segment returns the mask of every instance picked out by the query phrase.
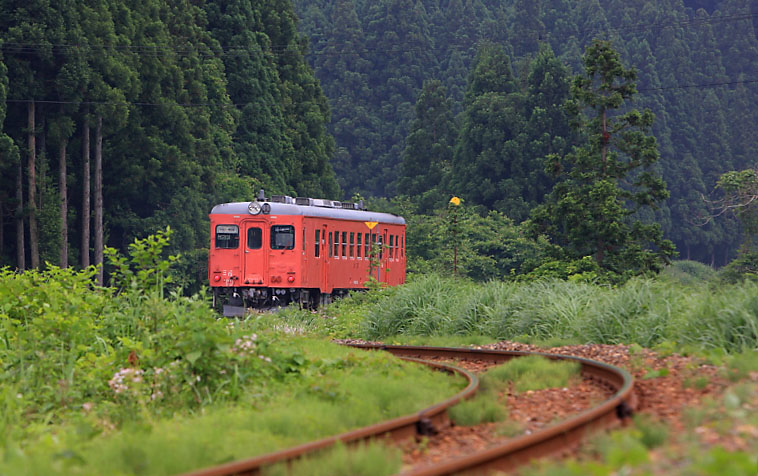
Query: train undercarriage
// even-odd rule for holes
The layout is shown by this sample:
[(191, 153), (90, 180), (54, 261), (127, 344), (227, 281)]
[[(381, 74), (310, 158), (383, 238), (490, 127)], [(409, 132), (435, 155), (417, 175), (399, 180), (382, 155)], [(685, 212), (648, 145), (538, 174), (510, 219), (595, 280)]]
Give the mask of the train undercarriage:
[(263, 310), (286, 306), (294, 304), (307, 309), (314, 309), (329, 304), (335, 298), (340, 298), (348, 295), (351, 290), (347, 289), (336, 289), (331, 293), (323, 293), (318, 289), (291, 288), (249, 287), (215, 287), (213, 291), (213, 308), (227, 317), (243, 316), (251, 309)]

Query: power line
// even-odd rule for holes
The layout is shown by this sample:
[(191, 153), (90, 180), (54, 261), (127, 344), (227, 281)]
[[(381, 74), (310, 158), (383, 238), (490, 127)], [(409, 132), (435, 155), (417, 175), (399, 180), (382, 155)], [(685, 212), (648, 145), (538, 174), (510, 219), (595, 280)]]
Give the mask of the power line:
[[(175, 106), (186, 107), (196, 107), (241, 108), (255, 103), (156, 103), (140, 101), (79, 101), (57, 100), (39, 100), (14, 98), (5, 100), (8, 103), (16, 103), (25, 104), (30, 103), (64, 105), (92, 105), (115, 106), (167, 107), (171, 107)], [(659, 87), (651, 88), (644, 88), (638, 89), (638, 93), (661, 91), (692, 89), (704, 89), (713, 87), (752, 84), (758, 83), (758, 79), (745, 79), (747, 80), (716, 82)]]
[(697, 84), (681, 85), (665, 87), (646, 88), (638, 89), (638, 92), (657, 91), (662, 91), (666, 90), (702, 88), (702, 89), (710, 87), (723, 86), (727, 86), (741, 84), (749, 84), (758, 83), (758, 79), (751, 79), (747, 80), (731, 81)]

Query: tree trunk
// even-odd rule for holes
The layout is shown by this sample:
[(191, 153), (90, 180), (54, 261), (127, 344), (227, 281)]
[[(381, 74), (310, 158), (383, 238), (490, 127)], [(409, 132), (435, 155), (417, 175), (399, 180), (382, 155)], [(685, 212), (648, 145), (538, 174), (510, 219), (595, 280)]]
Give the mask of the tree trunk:
[(83, 169), (82, 188), (83, 192), (82, 205), (82, 231), (81, 254), (81, 262), (82, 268), (87, 268), (90, 264), (90, 257), (89, 253), (90, 247), (90, 221), (91, 217), (90, 200), (91, 186), (90, 179), (91, 175), (90, 168), (90, 129), (88, 119), (88, 108), (84, 114), (84, 121), (82, 137), (82, 153)]
[(28, 146), (29, 150), (28, 165), (28, 193), (29, 223), (31, 263), (31, 268), (39, 268), (39, 237), (37, 225), (36, 180), (36, 145), (35, 122), (35, 104), (33, 101), (28, 104)]
[(60, 205), (61, 221), (61, 235), (60, 264), (61, 268), (68, 268), (68, 234), (67, 211), (68, 204), (67, 201), (67, 161), (66, 156), (67, 140), (62, 138), (59, 150), (59, 188), (61, 201)]
[(94, 265), (99, 266), (98, 277), (98, 284), (103, 286), (103, 240), (104, 236), (103, 223), (103, 204), (102, 149), (102, 116), (98, 116), (96, 128), (95, 149), (95, 211), (94, 209), (95, 219), (94, 225), (95, 236)]
[(16, 215), (17, 247), (17, 266), (19, 271), (25, 271), (26, 267), (25, 258), (25, 242), (24, 219), (23, 183), (23, 170), (21, 157), (19, 158), (18, 163), (16, 186), (16, 190), (17, 210)]

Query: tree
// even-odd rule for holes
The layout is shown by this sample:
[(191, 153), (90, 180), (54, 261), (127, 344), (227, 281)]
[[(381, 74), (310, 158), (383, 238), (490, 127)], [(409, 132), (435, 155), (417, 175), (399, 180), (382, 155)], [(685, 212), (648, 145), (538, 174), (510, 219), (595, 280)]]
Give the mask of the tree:
[[(2, 50), (2, 42), (0, 38), (0, 174), (2, 178), (0, 182), (0, 259), (2, 261), (5, 247), (4, 232), (5, 204), (12, 205), (12, 201), (19, 196), (13, 197), (5, 190), (12, 190), (14, 184), (17, 188), (16, 193), (24, 197), (20, 184), (14, 180), (13, 183), (9, 178), (14, 176), (21, 167), (18, 150), (12, 139), (2, 131), (6, 113), (6, 102), (9, 84), (7, 74), (7, 69), (3, 61)], [(23, 250), (17, 258), (19, 270), (23, 270), (25, 265)], [(23, 228), (23, 220), (19, 228), (21, 245), (17, 248), (24, 250), (23, 241), (24, 237)], [(23, 179), (19, 172), (16, 177), (19, 182)], [(22, 199), (18, 206), (23, 210)]]
[(721, 175), (717, 183), (716, 190), (724, 194), (720, 200), (709, 202), (714, 213), (706, 219), (707, 223), (713, 218), (725, 215), (733, 215), (738, 218), (742, 226), (743, 238), (741, 252), (745, 254), (754, 251), (754, 239), (758, 234), (758, 169), (747, 169), (740, 171), (730, 171)]
[(451, 101), (446, 98), (446, 89), (439, 80), (432, 80), (425, 83), (416, 106), (416, 119), (412, 122), (411, 130), (403, 156), (403, 161), (398, 187), (402, 194), (419, 197), (422, 212), (429, 212), (444, 202), (446, 194), (440, 187), (445, 177), (450, 173), (457, 130), (451, 107)]
[(595, 40), (587, 50), (584, 58), (585, 72), (575, 78), (571, 90), (572, 98), (569, 109), (575, 117), (576, 125), (585, 143), (564, 156), (550, 155), (547, 166), (560, 178), (546, 203), (534, 209), (530, 225), (534, 234), (545, 234), (555, 243), (562, 246), (567, 257), (572, 260), (591, 255), (602, 269), (620, 275), (657, 271), (675, 254), (673, 244), (663, 238), (659, 223), (642, 223), (637, 214), (669, 196), (665, 183), (655, 172), (654, 168), (659, 159), (656, 138), (649, 134), (655, 117), (650, 111), (620, 110), (636, 93), (636, 71), (623, 67), (619, 54), (608, 41)]

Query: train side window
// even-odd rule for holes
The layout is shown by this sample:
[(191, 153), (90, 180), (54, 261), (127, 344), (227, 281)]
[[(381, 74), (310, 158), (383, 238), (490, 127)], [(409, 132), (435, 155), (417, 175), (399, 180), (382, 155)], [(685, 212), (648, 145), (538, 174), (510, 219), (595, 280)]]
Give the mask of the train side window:
[(235, 249), (239, 247), (239, 227), (236, 225), (216, 225), (215, 247), (221, 249)]
[(389, 258), (392, 259), (394, 258), (394, 235), (390, 235), (389, 238)]
[(333, 256), (332, 252), (333, 234), (332, 232), (329, 232), (328, 239), (328, 245), (329, 257), (331, 257)]
[(358, 233), (357, 236), (356, 258), (361, 259), (362, 243), (362, 233)]
[(350, 232), (350, 237), (349, 256), (350, 258), (354, 258), (355, 254), (354, 255), (355, 243), (355, 234), (354, 232)]
[(402, 256), (405, 257), (405, 235), (403, 235), (402, 238)]
[(379, 257), (380, 261), (383, 259), (384, 249), (383, 247), (384, 241), (383, 235), (379, 234), (381, 235), (378, 235), (378, 239)]
[(295, 233), (294, 226), (290, 225), (275, 225), (271, 227), (271, 249), (274, 250), (294, 249), (295, 245)]
[(370, 237), (369, 233), (365, 233), (364, 238), (365, 236), (365, 242), (364, 247), (365, 245), (365, 250), (364, 257), (369, 259), (370, 255), (370, 244), (369, 237)]
[(316, 258), (320, 257), (320, 236), (321, 230), (316, 230), (315, 233), (315, 256)]
[(343, 258), (347, 258), (347, 232), (342, 232), (342, 256)]
[(248, 248), (254, 250), (262, 248), (262, 241), (263, 237), (262, 233), (262, 229), (258, 227), (252, 227), (248, 229), (247, 244)]
[(307, 230), (304, 226), (303, 231), (303, 235), (302, 246), (303, 254), (305, 254), (306, 248), (306, 242)]
[(334, 232), (335, 236), (334, 251), (333, 249), (335, 258), (339, 259), (339, 250), (340, 236), (340, 232)]

